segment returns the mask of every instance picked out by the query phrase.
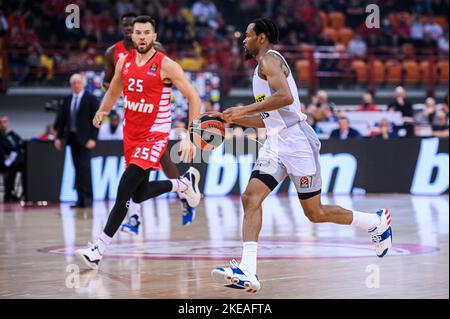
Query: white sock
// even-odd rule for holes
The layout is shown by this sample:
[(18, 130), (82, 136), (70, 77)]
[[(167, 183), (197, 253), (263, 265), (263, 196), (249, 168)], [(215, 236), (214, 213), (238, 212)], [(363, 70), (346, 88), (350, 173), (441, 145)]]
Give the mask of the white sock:
[(95, 244), (96, 246), (97, 244), (100, 254), (102, 254), (103, 255), (108, 245), (111, 243), (112, 239), (112, 238), (107, 235), (103, 232), (102, 233), (97, 240)]
[(351, 224), (352, 225), (365, 230), (370, 230), (380, 225), (381, 221), (380, 217), (376, 214), (367, 213), (355, 211), (353, 211), (353, 220)]
[(128, 213), (129, 217), (133, 216), (134, 215), (138, 215), (138, 218), (141, 219), (141, 205), (137, 203), (133, 202), (133, 201), (131, 198), (128, 203)]
[(175, 192), (184, 191), (188, 188), (187, 183), (184, 183), (178, 179), (170, 179), (170, 180), (172, 184), (172, 188), (171, 192)]
[(258, 243), (256, 242), (244, 242), (243, 245), (243, 251), (241, 260), (240, 265), (241, 265), (253, 274), (256, 274), (257, 266), (257, 253)]

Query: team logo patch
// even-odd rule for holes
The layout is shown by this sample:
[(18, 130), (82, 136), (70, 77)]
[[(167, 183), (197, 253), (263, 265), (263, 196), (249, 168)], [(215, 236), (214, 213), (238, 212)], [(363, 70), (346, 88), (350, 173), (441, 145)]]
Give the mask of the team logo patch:
[(151, 76), (156, 76), (156, 72), (155, 74), (156, 70), (157, 72), (158, 66), (156, 63), (153, 63), (150, 68), (148, 73), (147, 74)]
[(300, 188), (304, 188), (304, 189), (312, 187), (312, 176), (304, 176), (300, 178)]
[(125, 63), (123, 73), (126, 74), (128, 73), (128, 69), (131, 64), (132, 63), (129, 62)]

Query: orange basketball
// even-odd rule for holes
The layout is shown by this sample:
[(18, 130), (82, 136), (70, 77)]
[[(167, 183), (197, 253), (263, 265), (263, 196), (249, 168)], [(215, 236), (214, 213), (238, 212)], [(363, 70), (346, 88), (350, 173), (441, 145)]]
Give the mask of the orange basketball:
[(203, 113), (196, 119), (191, 124), (189, 128), (190, 132), (191, 139), (196, 146), (205, 151), (209, 151), (213, 150), (218, 147), (223, 143), (225, 135), (225, 127), (222, 119)]

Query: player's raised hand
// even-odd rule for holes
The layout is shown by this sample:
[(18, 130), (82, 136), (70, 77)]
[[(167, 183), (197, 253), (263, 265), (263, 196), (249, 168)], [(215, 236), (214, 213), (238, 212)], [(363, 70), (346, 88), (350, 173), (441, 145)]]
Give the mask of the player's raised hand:
[(183, 140), (181, 141), (179, 151), (180, 157), (182, 162), (187, 163), (191, 162), (194, 157), (195, 157), (196, 151), (195, 145), (191, 142), (189, 135), (189, 131)]
[(103, 118), (103, 117), (107, 115), (107, 112), (101, 111), (97, 111), (93, 119), (93, 126), (97, 128), (100, 128)]

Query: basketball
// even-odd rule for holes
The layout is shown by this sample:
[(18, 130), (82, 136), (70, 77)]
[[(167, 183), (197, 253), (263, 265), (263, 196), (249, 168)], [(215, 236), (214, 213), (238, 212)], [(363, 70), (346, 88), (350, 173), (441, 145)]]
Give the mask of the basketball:
[(217, 148), (223, 143), (225, 134), (225, 127), (222, 119), (203, 113), (191, 123), (190, 128), (190, 133), (191, 139), (196, 146), (205, 151), (211, 151)]

